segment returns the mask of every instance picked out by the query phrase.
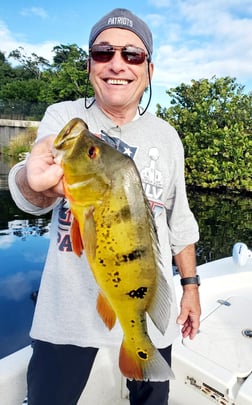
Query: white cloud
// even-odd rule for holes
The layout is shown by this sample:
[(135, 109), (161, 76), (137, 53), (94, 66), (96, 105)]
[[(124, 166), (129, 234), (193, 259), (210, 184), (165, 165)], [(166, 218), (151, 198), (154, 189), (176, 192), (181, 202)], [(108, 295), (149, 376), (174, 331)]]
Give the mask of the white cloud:
[(46, 12), (43, 8), (39, 7), (32, 7), (30, 8), (26, 8), (21, 10), (20, 14), (25, 17), (30, 16), (35, 16), (43, 18), (47, 18), (48, 16)]
[(56, 41), (46, 41), (41, 43), (33, 44), (28, 43), (24, 40), (20, 40), (20, 35), (11, 33), (7, 26), (4, 22), (0, 20), (0, 43), (1, 45), (0, 50), (5, 53), (6, 59), (10, 52), (19, 47), (23, 47), (27, 55), (28, 54), (35, 53), (45, 58), (50, 61), (52, 61), (52, 55), (53, 57), (52, 51), (53, 47), (60, 43)]
[(14, 243), (15, 239), (14, 235), (13, 235), (7, 230), (0, 232), (0, 249), (9, 249), (12, 245)]
[[(160, 25), (150, 22), (154, 35), (155, 48), (154, 57), (155, 67), (154, 84), (168, 88), (179, 85), (182, 81), (188, 83), (192, 79), (209, 78), (215, 75), (236, 77), (241, 84), (251, 81), (252, 45), (252, 20), (250, 14), (252, 10), (251, 1), (247, 0), (241, 5), (238, 0), (214, 0), (210, 2), (201, 0), (187, 1), (178, 1), (176, 6), (180, 13), (174, 14), (174, 8), (163, 13)], [(150, 2), (158, 7), (171, 7), (169, 1), (154, 1)]]
[(11, 299), (17, 301), (19, 301), (28, 296), (32, 290), (33, 282), (39, 280), (41, 276), (41, 272), (37, 270), (33, 270), (23, 273), (24, 272), (19, 272), (10, 275), (4, 278), (1, 278), (0, 283), (0, 297)]

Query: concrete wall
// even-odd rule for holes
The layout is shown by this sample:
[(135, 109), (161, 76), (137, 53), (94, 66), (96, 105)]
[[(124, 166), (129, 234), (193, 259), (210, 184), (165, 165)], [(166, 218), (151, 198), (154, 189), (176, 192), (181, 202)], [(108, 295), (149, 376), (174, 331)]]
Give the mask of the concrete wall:
[(40, 122), (36, 121), (13, 120), (5, 119), (0, 119), (0, 151), (1, 153), (3, 147), (8, 145), (11, 138), (14, 137), (23, 132), (29, 127), (38, 127)]

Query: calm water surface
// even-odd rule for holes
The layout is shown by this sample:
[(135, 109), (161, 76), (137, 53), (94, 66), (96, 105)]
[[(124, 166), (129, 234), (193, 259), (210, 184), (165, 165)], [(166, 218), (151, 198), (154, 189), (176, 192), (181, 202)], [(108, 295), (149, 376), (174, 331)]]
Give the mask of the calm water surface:
[[(21, 348), (30, 343), (29, 332), (34, 309), (34, 297), (39, 286), (42, 271), (49, 243), (50, 216), (39, 218), (28, 215), (17, 209), (9, 194), (7, 183), (8, 165), (0, 161), (0, 358), (5, 356)], [(199, 223), (201, 234), (200, 240), (197, 245), (197, 260), (199, 264), (231, 255), (232, 247), (235, 242), (242, 241), (252, 248), (252, 201), (250, 197), (212, 194), (205, 194), (194, 192), (189, 192), (189, 199), (190, 205)]]

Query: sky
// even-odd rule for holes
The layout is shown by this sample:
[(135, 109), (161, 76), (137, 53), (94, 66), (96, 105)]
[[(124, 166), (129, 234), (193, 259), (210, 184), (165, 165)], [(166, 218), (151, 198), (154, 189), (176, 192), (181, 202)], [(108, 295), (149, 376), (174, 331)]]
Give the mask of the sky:
[(0, 5), (0, 50), (8, 57), (9, 52), (22, 46), (28, 56), (33, 52), (51, 61), (53, 55), (52, 50), (54, 46), (61, 44), (75, 44), (87, 51), (89, 33), (93, 25), (106, 13), (117, 7), (127, 8), (144, 20), (149, 26), (153, 35), (154, 47), (153, 60), (155, 68), (152, 82), (153, 88), (152, 100), (149, 109), (155, 113), (157, 102), (163, 107), (169, 107), (169, 98), (165, 91), (178, 86), (182, 83), (190, 84), (192, 79), (197, 80), (206, 78), (230, 76), (236, 78), (238, 83), (244, 85), (246, 94), (252, 90), (252, 0), (130, 0), (123, 1), (81, 0), (43, 0), (27, 1), (14, 0), (10, 1), (2, 1)]

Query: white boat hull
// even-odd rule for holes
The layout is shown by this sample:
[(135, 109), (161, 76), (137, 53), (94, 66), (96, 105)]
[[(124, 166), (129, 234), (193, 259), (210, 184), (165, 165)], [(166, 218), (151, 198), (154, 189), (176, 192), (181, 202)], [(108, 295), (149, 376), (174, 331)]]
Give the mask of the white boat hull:
[[(176, 377), (171, 383), (171, 392), (169, 405), (208, 405), (212, 404), (231, 405), (252, 405), (252, 337), (242, 334), (252, 329), (252, 261), (250, 260), (242, 267), (235, 265), (231, 257), (199, 266), (198, 271), (202, 281), (200, 289), (202, 306), (202, 321), (199, 334), (193, 341), (178, 339), (173, 345), (173, 363), (172, 367)], [(125, 380), (120, 374), (118, 366), (118, 351), (114, 349), (103, 349), (99, 352), (86, 388), (78, 404), (81, 405), (94, 403), (98, 405), (125, 405), (129, 403)], [(7, 405), (21, 405), (26, 393), (26, 369), (32, 350), (29, 346), (0, 360), (0, 404)], [(181, 292), (181, 288), (178, 277), (174, 276), (179, 299)]]

